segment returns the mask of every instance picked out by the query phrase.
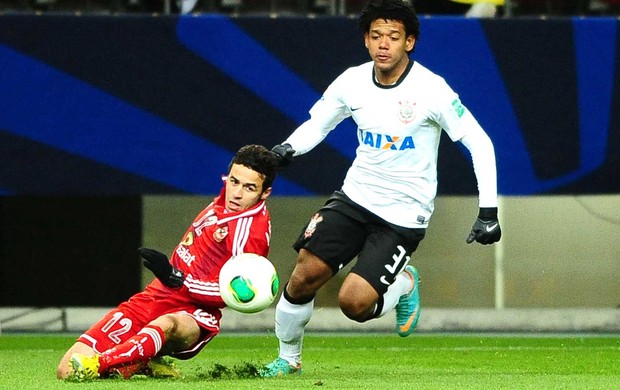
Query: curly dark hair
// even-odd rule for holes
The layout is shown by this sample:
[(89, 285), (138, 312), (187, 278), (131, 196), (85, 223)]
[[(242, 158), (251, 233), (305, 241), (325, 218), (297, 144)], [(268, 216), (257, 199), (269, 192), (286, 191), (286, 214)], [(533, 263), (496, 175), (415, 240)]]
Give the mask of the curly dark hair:
[(275, 154), (265, 147), (261, 145), (246, 145), (239, 149), (231, 161), (228, 168), (229, 173), (233, 164), (237, 164), (245, 166), (259, 173), (263, 178), (263, 191), (271, 187), (275, 178), (279, 161), (278, 157)]
[(417, 43), (420, 30), (420, 24), (417, 15), (413, 6), (403, 0), (369, 0), (364, 7), (358, 17), (358, 24), (359, 28), (364, 34), (369, 32), (372, 22), (378, 19), (401, 21), (404, 25), (406, 36), (413, 35)]

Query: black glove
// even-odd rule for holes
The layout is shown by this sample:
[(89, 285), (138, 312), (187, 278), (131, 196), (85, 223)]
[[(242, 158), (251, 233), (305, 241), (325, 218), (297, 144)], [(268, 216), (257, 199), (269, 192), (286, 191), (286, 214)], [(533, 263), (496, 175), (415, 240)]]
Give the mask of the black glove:
[(293, 155), (295, 151), (290, 144), (280, 144), (273, 147), (271, 151), (277, 155), (279, 159), (279, 167), (282, 168), (286, 167), (292, 163), (293, 159)]
[(501, 230), (497, 216), (497, 207), (493, 208), (480, 208), (479, 214), (466, 241), (467, 245), (475, 241), (483, 245), (492, 244), (501, 240)]
[(147, 269), (151, 270), (156, 277), (166, 286), (172, 288), (178, 288), (182, 286), (184, 281), (184, 277), (183, 272), (171, 265), (166, 255), (153, 249), (145, 248), (139, 248), (138, 253), (143, 259), (143, 264)]

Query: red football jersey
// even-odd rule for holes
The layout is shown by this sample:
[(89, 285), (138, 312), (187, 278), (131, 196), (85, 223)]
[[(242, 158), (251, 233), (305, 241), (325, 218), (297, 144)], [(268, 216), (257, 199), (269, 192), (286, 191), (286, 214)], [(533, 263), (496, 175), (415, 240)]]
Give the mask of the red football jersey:
[(237, 254), (246, 253), (255, 253), (267, 258), (271, 234), (270, 217), (264, 200), (248, 210), (237, 212), (226, 212), (225, 207), (225, 187), (217, 198), (197, 216), (173, 252), (170, 262), (184, 272), (185, 278), (184, 284), (181, 288), (173, 289), (164, 286), (158, 279), (154, 279), (143, 292), (138, 293), (112, 310), (77, 339), (100, 353), (126, 341), (151, 321), (167, 313), (183, 312), (193, 317), (203, 329), (202, 338), (195, 344), (183, 351), (176, 351), (173, 356), (184, 359), (190, 358), (198, 353), (219, 331), (220, 311), (225, 305), (219, 294), (219, 272), (224, 263)]
[(166, 290), (165, 295), (176, 294), (175, 300), (192, 303), (204, 307), (219, 308), (226, 307), (219, 294), (219, 273), (224, 263), (232, 257), (242, 253), (255, 253), (264, 257), (268, 256), (271, 233), (271, 226), (270, 217), (265, 201), (261, 201), (252, 208), (238, 212), (228, 212), (225, 208), (225, 187), (217, 198), (197, 216), (171, 255), (171, 263), (185, 274), (184, 286), (179, 289), (172, 290), (165, 287), (156, 279), (148, 286), (147, 290)]

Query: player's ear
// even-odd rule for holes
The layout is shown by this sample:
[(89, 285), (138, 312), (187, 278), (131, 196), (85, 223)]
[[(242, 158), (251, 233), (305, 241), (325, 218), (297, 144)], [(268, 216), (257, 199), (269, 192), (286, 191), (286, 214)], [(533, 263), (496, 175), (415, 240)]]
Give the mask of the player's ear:
[(406, 50), (407, 52), (411, 52), (413, 49), (415, 45), (416, 40), (414, 35), (409, 35), (406, 39)]
[(265, 192), (264, 190), (260, 197), (261, 200), (266, 200), (268, 198), (272, 191), (272, 187), (270, 187), (265, 190)]

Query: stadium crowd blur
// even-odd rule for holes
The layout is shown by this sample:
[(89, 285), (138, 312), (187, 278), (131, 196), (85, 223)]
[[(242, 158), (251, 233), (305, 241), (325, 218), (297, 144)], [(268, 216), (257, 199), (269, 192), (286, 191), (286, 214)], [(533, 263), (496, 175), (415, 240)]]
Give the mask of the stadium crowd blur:
[[(258, 14), (283, 15), (356, 15), (361, 9), (365, 0), (0, 0), (0, 13), (31, 12), (56, 12), (114, 14), (123, 13), (184, 14), (191, 13), (222, 13), (235, 15)], [(620, 0), (407, 0), (413, 2), (420, 15), (462, 15), (474, 17), (531, 17), (589, 15), (595, 16), (616, 15), (620, 14)]]

